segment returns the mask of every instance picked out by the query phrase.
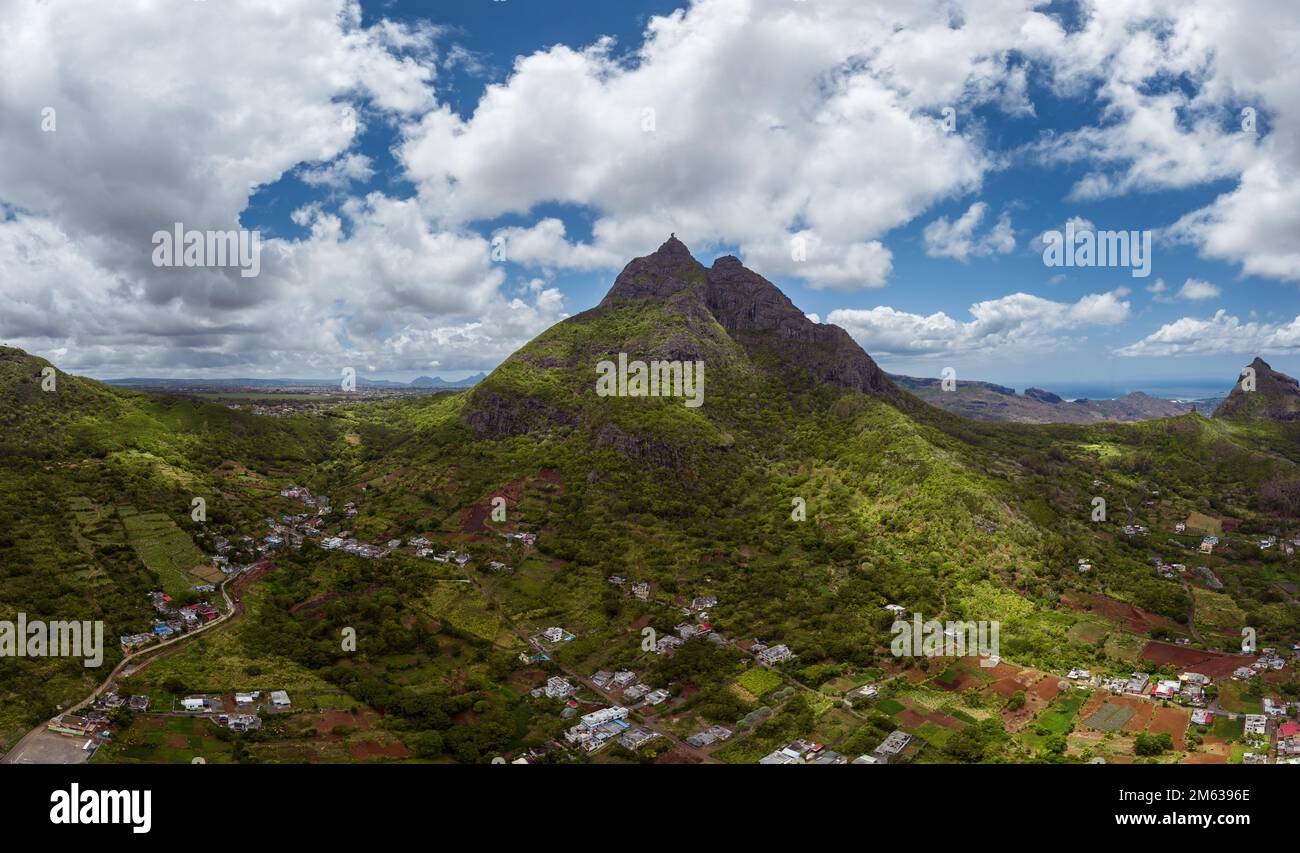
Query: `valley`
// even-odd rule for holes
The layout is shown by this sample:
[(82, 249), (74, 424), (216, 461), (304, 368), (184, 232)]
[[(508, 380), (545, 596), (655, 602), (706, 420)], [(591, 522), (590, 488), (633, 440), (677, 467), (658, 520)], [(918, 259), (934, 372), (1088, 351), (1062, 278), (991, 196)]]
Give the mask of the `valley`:
[[(1286, 761), (1300, 688), (1296, 677), (1300, 435), (1287, 378), (1258, 361), (1259, 397), (1247, 397), (1227, 376), (1221, 412), (1181, 412), (1137, 421), (1033, 424), (972, 420), (933, 407), (885, 374), (839, 327), (811, 322), (772, 284), (727, 256), (705, 267), (676, 239), (628, 265), (598, 307), (555, 324), (470, 389), (320, 398), (270, 414), (197, 393), (141, 393), (59, 373), (56, 393), (40, 390), (46, 361), (11, 348), (1, 350), (0, 616), (103, 620), (110, 647), (99, 675), (60, 659), (3, 660), (0, 750), (88, 696), (125, 655), (115, 638), (148, 633), (159, 614), (149, 594), (167, 593), (173, 610), (217, 597), (201, 588), (260, 564), (238, 598), (243, 610), (115, 680), (121, 696), (147, 697), (147, 712), (106, 715), (92, 763), (421, 761), (443, 763), (842, 763), (1231, 762)], [(1000, 623), (998, 661), (890, 653), (891, 630), (901, 617)], [(672, 397), (598, 395), (599, 364), (628, 360), (704, 363), (710, 379), (697, 407)], [(252, 731), (219, 724), (238, 694), (289, 694), (291, 710), (264, 709)], [(182, 713), (182, 699), (204, 696), (223, 711)], [(204, 498), (206, 520), (191, 517), (193, 499)], [(1241, 653), (1247, 627), (1256, 646)]]

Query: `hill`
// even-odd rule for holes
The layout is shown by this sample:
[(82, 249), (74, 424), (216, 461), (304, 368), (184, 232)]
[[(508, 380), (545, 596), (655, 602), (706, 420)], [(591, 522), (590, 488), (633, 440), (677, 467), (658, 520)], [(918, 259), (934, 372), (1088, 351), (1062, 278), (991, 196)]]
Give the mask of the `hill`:
[(1247, 369), (1253, 373), (1254, 387), (1249, 388), (1249, 377), (1245, 371), (1228, 396), (1220, 405), (1213, 415), (1217, 418), (1236, 419), (1262, 418), (1276, 421), (1300, 421), (1300, 383), (1294, 378), (1274, 370), (1260, 358), (1256, 357)]
[(1128, 422), (1173, 417), (1189, 413), (1192, 409), (1191, 405), (1157, 398), (1141, 392), (1133, 392), (1118, 398), (1105, 400), (1065, 400), (1052, 392), (1030, 387), (1022, 394), (1017, 394), (1015, 389), (987, 382), (959, 380), (952, 390), (945, 391), (939, 379), (890, 375), (891, 381), (932, 405), (961, 416), (978, 420), (1024, 423), (1065, 423), (1082, 424), (1110, 421)]

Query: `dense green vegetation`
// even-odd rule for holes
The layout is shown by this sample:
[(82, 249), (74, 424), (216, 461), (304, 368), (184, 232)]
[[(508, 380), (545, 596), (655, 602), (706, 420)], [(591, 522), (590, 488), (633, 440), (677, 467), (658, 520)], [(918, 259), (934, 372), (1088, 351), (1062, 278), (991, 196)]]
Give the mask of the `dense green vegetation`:
[[(105, 619), (113, 666), (117, 635), (148, 627), (148, 590), (184, 591), (189, 564), (209, 553), (214, 536), (262, 535), (263, 517), (293, 510), (277, 491), (294, 482), (360, 506), (349, 527), (366, 542), (423, 535), (474, 555), (468, 574), (407, 555), (369, 561), (308, 547), (278, 556), (247, 615), (221, 642), (223, 667), (190, 650), (151, 667), (142, 686), (163, 701), (185, 691), (245, 689), (265, 673), (384, 712), (386, 729), (421, 760), (481, 761), (553, 739), (565, 728), (556, 703), (526, 695), (555, 666), (525, 667), (517, 658), (526, 636), (556, 624), (577, 635), (552, 657), (578, 672), (629, 666), (653, 686), (669, 687), (688, 720), (729, 725), (758, 714), (717, 756), (752, 761), (783, 741), (826, 729), (849, 751), (869, 751), (895, 726), (889, 696), (863, 716), (848, 716), (814, 690), (896, 662), (888, 652), (891, 602), (934, 619), (1000, 620), (1003, 656), (1053, 672), (1077, 665), (1122, 672), (1153, 632), (1208, 648), (1232, 648), (1242, 623), (1256, 627), (1263, 646), (1296, 634), (1296, 609), (1285, 588), (1299, 577), (1295, 560), (1251, 549), (1252, 537), (1294, 533), (1300, 482), (1300, 425), (1195, 416), (1129, 424), (1030, 426), (969, 422), (905, 399), (898, 404), (820, 381), (761, 342), (739, 342), (693, 305), (643, 302), (591, 311), (548, 330), (472, 391), (329, 407), (325, 414), (265, 419), (209, 401), (124, 392), (59, 373), (57, 392), (40, 391), (42, 360), (1, 349), (0, 616)], [(700, 355), (707, 362), (706, 405), (687, 409), (680, 399), (597, 398), (592, 392), (596, 362), (621, 352)], [(65, 660), (6, 660), (0, 687), (0, 747), (56, 708), (83, 697), (102, 675)], [(735, 650), (692, 641), (668, 659), (642, 652), (642, 627), (670, 633), (685, 602), (704, 593), (719, 597), (709, 622), (726, 637), (787, 644), (799, 656), (777, 675)], [(929, 728), (940, 761), (998, 761), (1011, 747), (999, 720), (972, 699), (965, 729)], [(1174, 523), (1194, 512), (1234, 521), (1234, 532), (1212, 558), (1195, 555), (1199, 533), (1173, 534)], [(1039, 760), (1057, 759), (1078, 707), (1062, 701), (1031, 741)], [(1224, 589), (1160, 578), (1152, 559), (1212, 568)], [(1156, 627), (1126, 625), (1096, 605), (1114, 601), (1139, 607)], [(652, 600), (639, 602), (607, 584), (610, 574), (652, 584)], [(509, 544), (498, 532), (538, 532), (536, 550)], [(490, 499), (507, 497), (507, 522), (486, 519)], [(196, 525), (188, 513), (196, 495), (207, 500), (208, 522)], [(341, 651), (342, 629), (357, 630), (358, 651)], [(1107, 521), (1092, 521), (1093, 498), (1107, 501)], [(1124, 536), (1124, 523), (1147, 525), (1149, 536)], [(510, 573), (487, 573), (487, 560), (506, 562)], [(806, 507), (806, 520), (791, 518), (797, 500)]]

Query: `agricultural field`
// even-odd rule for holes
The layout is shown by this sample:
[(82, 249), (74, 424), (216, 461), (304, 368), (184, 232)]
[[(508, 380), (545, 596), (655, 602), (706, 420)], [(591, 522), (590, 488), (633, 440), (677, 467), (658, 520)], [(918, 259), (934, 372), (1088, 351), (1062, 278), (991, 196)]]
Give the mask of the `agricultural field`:
[(129, 544), (147, 568), (157, 573), (162, 590), (175, 598), (181, 598), (198, 583), (209, 582), (210, 562), (194, 543), (192, 539), (164, 514), (156, 512), (140, 512), (129, 506), (118, 507), (118, 515), (125, 529)]
[(753, 696), (760, 698), (781, 685), (783, 680), (780, 675), (770, 670), (759, 667), (754, 667), (745, 671), (741, 676), (736, 679), (736, 684)]

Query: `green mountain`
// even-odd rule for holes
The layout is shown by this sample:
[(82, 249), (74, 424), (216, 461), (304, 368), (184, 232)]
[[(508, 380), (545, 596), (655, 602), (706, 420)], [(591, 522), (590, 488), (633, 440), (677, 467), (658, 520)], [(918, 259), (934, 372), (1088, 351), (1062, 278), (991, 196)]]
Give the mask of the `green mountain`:
[[(214, 537), (264, 536), (266, 520), (303, 511), (279, 490), (300, 484), (357, 513), (327, 520), (328, 533), (348, 531), (360, 542), (405, 544), (373, 560), (314, 545), (276, 553), (276, 568), (249, 588), (243, 617), (142, 671), (124, 686), (165, 701), (185, 692), (288, 688), (322, 707), (362, 707), (384, 712), (383, 731), (318, 738), (290, 718), (222, 753), (233, 760), (345, 760), (376, 753), (481, 762), (563, 737), (559, 703), (528, 695), (549, 676), (630, 668), (647, 684), (674, 692), (671, 732), (720, 723), (739, 734), (711, 757), (752, 762), (783, 739), (815, 735), (864, 752), (897, 725), (901, 708), (939, 708), (958, 734), (917, 730), (932, 760), (1034, 760), (1044, 743), (1003, 729), (1006, 699), (947, 663), (891, 655), (889, 603), (930, 618), (999, 621), (1004, 658), (1045, 672), (1133, 670), (1154, 634), (1208, 649), (1234, 648), (1243, 623), (1256, 628), (1262, 646), (1296, 636), (1295, 561), (1252, 540), (1297, 529), (1300, 447), (1294, 423), (1185, 416), (1131, 423), (1029, 425), (970, 421), (927, 405), (893, 383), (841, 328), (810, 322), (776, 287), (729, 256), (706, 268), (673, 238), (652, 254), (629, 263), (600, 305), (546, 330), (470, 390), (365, 403), (329, 402), (321, 413), (265, 418), (199, 400), (133, 393), (58, 374), (58, 397), (38, 389), (43, 362), (7, 349), (0, 390), (23, 402), (4, 412), (5, 489), (0, 489), (0, 612), (98, 614), (112, 637), (149, 624), (144, 591), (170, 582), (183, 542), (210, 554)], [(11, 738), (93, 679), (66, 662), (28, 662), (21, 677), (4, 679), (0, 735)], [(671, 657), (644, 653), (645, 629), (671, 634), (696, 596), (717, 596), (708, 624), (727, 644), (690, 641)], [(673, 379), (673, 362), (704, 370), (660, 397), (598, 394), (598, 384), (624, 361)], [(830, 709), (845, 687), (898, 674), (891, 701), (856, 716)], [(760, 672), (739, 644), (756, 638), (790, 647), (795, 660)], [(574, 635), (537, 664), (520, 661), (528, 637), (555, 625)], [(1154, 557), (1211, 568), (1221, 588), (1159, 576)], [(1196, 557), (1200, 531), (1173, 532), (1184, 519), (1230, 531), (1212, 557)], [(466, 569), (416, 555), (411, 537), (471, 555)], [(128, 732), (104, 760), (151, 760), (147, 742)], [(189, 520), (190, 497), (209, 496), (206, 525)], [(170, 522), (171, 564), (151, 544)], [(345, 628), (358, 636), (357, 651), (339, 650)], [(1095, 498), (1104, 498), (1109, 514), (1094, 521)], [(148, 537), (134, 518), (155, 518)], [(535, 546), (506, 536), (534, 532)], [(627, 590), (647, 583), (644, 602)], [(603, 760), (635, 760), (614, 749)]]

